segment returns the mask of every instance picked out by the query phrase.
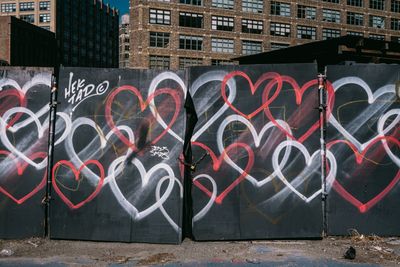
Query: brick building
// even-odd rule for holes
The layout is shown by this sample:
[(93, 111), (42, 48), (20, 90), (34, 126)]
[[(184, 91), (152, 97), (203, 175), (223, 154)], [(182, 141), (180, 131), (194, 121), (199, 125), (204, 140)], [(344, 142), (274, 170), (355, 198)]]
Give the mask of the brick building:
[(11, 16), (0, 16), (0, 65), (21, 66), (28, 66), (51, 67), (55, 65), (57, 60), (57, 54), (55, 34), (51, 32)]
[(118, 35), (119, 15), (117, 10), (110, 7), (101, 0), (0, 0), (0, 16), (14, 16), (20, 19), (56, 33), (59, 63), (65, 66), (98, 67), (118, 67)]
[(281, 0), (277, 1), (263, 0), (166, 0), (154, 1), (130, 0), (131, 8), (131, 67), (138, 68), (164, 68), (177, 69), (192, 65), (208, 65), (229, 64), (231, 58), (302, 44), (312, 41), (329, 39), (345, 35), (356, 35), (381, 40), (388, 40), (400, 42), (400, 0), (329, 0), (317, 1), (305, 0), (293, 1)]

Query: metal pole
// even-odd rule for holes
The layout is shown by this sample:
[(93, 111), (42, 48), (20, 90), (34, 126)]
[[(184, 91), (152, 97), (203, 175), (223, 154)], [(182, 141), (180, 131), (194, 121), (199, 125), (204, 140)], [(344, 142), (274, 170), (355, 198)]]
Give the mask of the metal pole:
[(50, 210), (51, 192), (51, 188), (53, 160), (54, 143), (55, 135), (56, 114), (57, 98), (57, 83), (56, 78), (53, 74), (52, 81), (50, 100), (49, 107), (50, 105), (49, 124), (48, 152), (47, 161), (47, 174), (46, 193), (45, 197), (42, 202), (45, 206), (45, 237), (50, 237)]
[(323, 236), (326, 236), (328, 223), (327, 220), (327, 197), (326, 174), (326, 132), (326, 74), (319, 74), (318, 77), (319, 106), (320, 120), (320, 140), (321, 162), (321, 171), (322, 193), (322, 201), (323, 223)]

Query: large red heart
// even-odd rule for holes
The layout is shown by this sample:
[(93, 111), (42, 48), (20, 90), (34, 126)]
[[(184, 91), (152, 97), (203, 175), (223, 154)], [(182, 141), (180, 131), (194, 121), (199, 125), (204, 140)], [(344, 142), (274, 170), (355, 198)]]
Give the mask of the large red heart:
[[(281, 76), (282, 83), (289, 83), (292, 87), (295, 93), (296, 103), (298, 107), (302, 104), (303, 96), (306, 91), (311, 88), (318, 88), (318, 79), (313, 80), (306, 82), (301, 88), (298, 84), (292, 77), (288, 76)], [(296, 140), (301, 143), (302, 143), (315, 131), (319, 128), (320, 123), (319, 118), (301, 137), (297, 138), (291, 134), (278, 123), (273, 116), (269, 108), (269, 105), (267, 105), (264, 111), (267, 117), (284, 133), (292, 139)], [(334, 90), (330, 82), (328, 80), (326, 88), (328, 95), (326, 118), (329, 119), (334, 103), (335, 95)], [(268, 102), (272, 103), (276, 98), (276, 97), (269, 98), (269, 94), (272, 87), (267, 87), (263, 94), (263, 102)]]
[[(0, 104), (1, 102), (0, 109), (0, 116), (3, 116), (4, 113), (11, 108), (16, 107), (16, 103), (13, 102), (15, 101), (9, 101), (12, 99), (16, 97), (20, 107), (26, 107), (26, 102), (25, 95), (19, 90), (14, 88), (12, 89), (8, 89), (0, 92)], [(22, 113), (17, 113), (17, 115), (9, 121), (6, 128), (8, 129), (9, 127), (13, 126), (15, 122), (19, 120), (19, 118), (24, 114)]]
[[(46, 185), (47, 175), (47, 170), (45, 170), (43, 177), (38, 185), (31, 191), (22, 197), (21, 198), (17, 198), (14, 196), (4, 188), (0, 185), (0, 192), (1, 192), (12, 200), (19, 205), (22, 204), (37, 193)], [(29, 165), (25, 162), (21, 165), (17, 159), (9, 152), (8, 151), (1, 150), (0, 155), (11, 156), (15, 161), (17, 173), (18, 176), (22, 176)], [(47, 153), (43, 152), (37, 152), (33, 154), (28, 157), (32, 160), (38, 159), (43, 159), (47, 157)], [(28, 179), (31, 177), (25, 177), (22, 179)]]
[[(72, 209), (78, 209), (95, 198), (99, 193), (102, 188), (104, 181), (105, 177), (105, 173), (104, 169), (102, 165), (99, 161), (95, 160), (89, 160), (83, 163), (81, 167), (77, 170), (71, 162), (65, 160), (61, 160), (54, 165), (52, 173), (52, 183), (53, 187), (56, 192), (68, 207)], [(100, 179), (95, 189), (88, 197), (77, 204), (73, 204), (63, 193), (58, 186), (56, 179), (56, 172), (59, 167), (63, 165), (70, 168), (74, 174), (76, 182), (80, 179), (80, 174), (83, 168), (91, 164), (96, 165), (100, 172)]]
[(126, 85), (118, 88), (111, 93), (108, 98), (106, 102), (106, 108), (105, 113), (107, 122), (112, 131), (118, 136), (123, 143), (130, 147), (133, 151), (137, 151), (137, 146), (129, 141), (119, 130), (116, 126), (113, 120), (112, 113), (112, 105), (115, 97), (121, 92), (126, 91), (133, 93), (138, 98), (140, 106), (141, 111), (144, 111), (149, 105), (152, 100), (157, 96), (164, 94), (170, 95), (173, 99), (175, 104), (175, 111), (173, 117), (168, 125), (161, 134), (152, 140), (151, 144), (155, 144), (165, 135), (175, 122), (180, 112), (181, 101), (179, 94), (176, 90), (165, 88), (159, 89), (148, 97), (145, 102), (139, 90), (132, 86)]
[[(342, 186), (336, 179), (333, 183), (333, 188), (346, 200), (353, 205), (358, 208), (361, 213), (365, 213), (384, 198), (393, 188), (397, 184), (400, 179), (400, 169), (395, 176), (389, 184), (379, 193), (366, 203), (362, 203)], [(374, 140), (362, 151), (358, 151), (356, 147), (350, 142), (346, 140), (336, 140), (332, 141), (327, 144), (327, 149), (329, 149), (333, 146), (341, 143), (345, 144), (351, 148), (355, 155), (356, 162), (359, 166), (363, 162), (365, 155), (369, 149), (382, 140), (384, 140), (388, 143), (395, 145), (400, 148), (400, 141), (397, 139), (390, 136), (385, 137), (380, 137)]]
[[(226, 196), (239, 184), (246, 178), (247, 174), (251, 169), (254, 163), (254, 154), (250, 146), (244, 143), (234, 143), (228, 146), (222, 153), (218, 158), (213, 151), (207, 146), (202, 143), (197, 142), (193, 142), (192, 145), (201, 147), (203, 149), (208, 152), (211, 157), (213, 164), (213, 170), (217, 172), (220, 168), (225, 156), (232, 150), (238, 148), (245, 149), (248, 155), (248, 161), (243, 173), (242, 173), (221, 193), (216, 197), (215, 201), (217, 204), (221, 204)], [(210, 197), (212, 196), (212, 192), (211, 192), (198, 181), (192, 182), (201, 190), (205, 193)]]
[[(225, 76), (222, 83), (221, 90), (221, 94), (226, 104), (233, 110), (237, 113), (246, 118), (250, 119), (256, 115), (268, 106), (270, 102), (272, 102), (276, 98), (280, 91), (282, 86), (282, 82), (281, 77), (278, 73), (272, 72), (265, 73), (257, 80), (254, 85), (248, 75), (241, 71), (233, 71)], [(264, 87), (271, 89), (277, 84), (277, 88), (274, 94), (271, 98), (266, 101), (263, 101), (263, 104), (250, 114), (245, 114), (235, 107), (228, 99), (226, 92), (226, 86), (229, 80), (232, 78), (238, 77), (237, 76), (241, 77), (247, 80), (250, 87), (251, 94), (254, 95), (259, 86), (267, 80), (272, 80)]]

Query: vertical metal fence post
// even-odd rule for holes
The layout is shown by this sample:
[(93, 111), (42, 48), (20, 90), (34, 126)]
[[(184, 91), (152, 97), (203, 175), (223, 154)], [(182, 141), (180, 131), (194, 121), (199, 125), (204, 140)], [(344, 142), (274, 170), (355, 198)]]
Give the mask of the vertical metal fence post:
[(326, 174), (326, 132), (326, 74), (326, 68), (325, 70), (325, 74), (319, 74), (318, 77), (319, 106), (320, 119), (320, 140), (321, 162), (321, 171), (322, 193), (322, 201), (323, 223), (323, 236), (326, 236), (328, 223), (327, 220), (327, 197)]
[[(53, 157), (54, 146), (55, 132), (56, 116), (57, 96), (57, 80), (56, 75), (53, 74), (52, 80), (50, 100), (49, 129), (48, 147), (47, 166), (47, 176), (46, 191), (46, 195), (42, 203), (45, 204), (45, 236), (49, 238), (50, 236), (50, 212), (51, 190), (52, 177)], [(57, 68), (53, 71), (58, 71)]]

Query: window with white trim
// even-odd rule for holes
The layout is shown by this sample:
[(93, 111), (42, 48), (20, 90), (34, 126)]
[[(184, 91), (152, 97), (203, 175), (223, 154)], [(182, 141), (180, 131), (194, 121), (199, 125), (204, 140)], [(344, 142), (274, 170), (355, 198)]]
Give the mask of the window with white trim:
[(305, 26), (298, 25), (297, 28), (297, 38), (303, 39), (307, 39), (314, 40), (316, 39), (316, 29), (315, 27)]
[(271, 3), (271, 15), (276, 15), (290, 17), (291, 15), (290, 5), (289, 3), (285, 3), (273, 1)]
[(242, 32), (245, 33), (262, 34), (263, 32), (263, 21), (258, 20), (242, 19)]
[(248, 55), (260, 53), (262, 52), (262, 42), (258, 41), (243, 40), (242, 43), (242, 54), (244, 55)]
[(328, 9), (323, 9), (322, 12), (323, 17), (323, 21), (336, 23), (340, 23), (341, 18), (340, 11), (336, 10)]
[(334, 38), (340, 37), (341, 31), (337, 29), (335, 29), (323, 28), (322, 31), (322, 39), (325, 40), (329, 39)]
[(259, 13), (263, 13), (264, 3), (264, 1), (262, 0), (242, 0), (242, 11), (246, 12)]
[(184, 35), (180, 35), (179, 38), (179, 48), (182, 49), (191, 50), (195, 50), (199, 51), (203, 50), (203, 37), (199, 36)]
[(212, 24), (211, 26), (212, 30), (231, 31), (235, 30), (234, 29), (234, 18), (232, 17), (214, 16), (212, 16)]
[(217, 38), (212, 38), (211, 43), (212, 52), (229, 53), (234, 53), (234, 41), (233, 39)]
[(171, 23), (171, 12), (168, 10), (154, 9), (150, 9), (149, 12), (149, 22), (152, 24), (157, 24), (170, 25)]
[(290, 37), (291, 27), (291, 25), (290, 24), (280, 23), (271, 22), (270, 27), (270, 35), (277, 36), (279, 36)]

